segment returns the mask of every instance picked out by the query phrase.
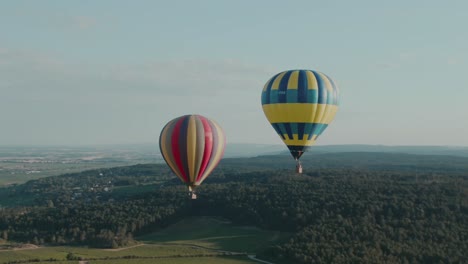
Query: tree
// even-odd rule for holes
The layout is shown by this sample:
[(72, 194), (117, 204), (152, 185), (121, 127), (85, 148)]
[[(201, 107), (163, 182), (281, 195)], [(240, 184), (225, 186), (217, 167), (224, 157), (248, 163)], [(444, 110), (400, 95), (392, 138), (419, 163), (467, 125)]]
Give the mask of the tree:
[(69, 252), (66, 257), (67, 260), (81, 260), (81, 257), (77, 256), (73, 253)]
[(114, 249), (118, 248), (118, 242), (117, 244), (116, 240), (112, 240), (112, 245), (110, 246)]

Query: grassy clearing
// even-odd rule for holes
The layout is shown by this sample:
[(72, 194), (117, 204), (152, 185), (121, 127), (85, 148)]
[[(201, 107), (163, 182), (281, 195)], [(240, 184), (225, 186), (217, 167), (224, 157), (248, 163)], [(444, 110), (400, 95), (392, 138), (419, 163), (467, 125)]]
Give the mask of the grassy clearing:
[[(91, 249), (83, 247), (46, 247), (28, 250), (20, 250), (0, 251), (0, 263), (7, 263), (10, 261), (31, 261), (31, 263), (77, 263), (77, 261), (67, 261), (66, 256), (71, 253), (78, 257), (85, 259), (98, 259), (96, 260), (90, 260), (90, 263), (130, 263), (134, 264), (159, 263), (175, 264), (182, 263), (204, 263), (208, 264), (213, 263), (228, 264), (255, 263), (243, 256), (223, 256), (223, 254), (212, 250), (183, 245), (159, 245), (151, 244), (115, 251), (99, 249)], [(53, 262), (46, 260), (54, 260)], [(128, 257), (133, 255), (133, 258)]]
[(171, 246), (161, 245), (142, 245), (142, 246), (119, 250), (120, 251), (114, 251), (99, 249), (94, 249), (83, 247), (46, 247), (30, 250), (0, 251), (0, 263), (15, 260), (22, 260), (37, 259), (44, 260), (52, 258), (59, 260), (66, 260), (67, 253), (73, 253), (75, 256), (87, 259), (108, 258), (114, 258), (127, 256), (150, 257), (162, 257), (187, 256), (208, 254), (213, 254), (213, 251), (185, 246), (179, 246), (175, 245)]
[(221, 250), (252, 253), (261, 251), (271, 245), (280, 243), (291, 236), (290, 234), (282, 232), (263, 230), (254, 227), (236, 226), (228, 222), (210, 217), (193, 217), (181, 221), (161, 231), (136, 238), (147, 243), (189, 244)]
[[(267, 231), (252, 227), (236, 226), (226, 221), (210, 217), (192, 217), (179, 222), (163, 230), (143, 236), (136, 239), (146, 243), (133, 247), (115, 250), (95, 249), (84, 247), (71, 247), (67, 246), (53, 247), (45, 247), (34, 249), (0, 251), (0, 264), (12, 261), (22, 261), (35, 260), (34, 263), (77, 263), (77, 261), (67, 261), (66, 258), (69, 253), (84, 259), (95, 259), (89, 263), (116, 264), (122, 263), (141, 264), (151, 263), (170, 264), (186, 263), (191, 264), (209, 264), (213, 263), (226, 264), (257, 263), (244, 256), (228, 256), (222, 251), (245, 252), (252, 253), (260, 251), (271, 245), (280, 243), (289, 237), (290, 234), (273, 231)], [(53, 262), (46, 262), (51, 259), (57, 260)], [(128, 258), (132, 255), (136, 258)]]
[[(90, 261), (90, 263), (95, 264), (151, 264), (157, 263), (160, 264), (253, 264), (258, 262), (253, 261), (244, 257), (200, 257), (198, 258), (169, 258), (147, 259), (122, 259), (102, 260)], [(77, 261), (59, 261), (57, 262), (34, 262), (41, 264), (48, 264), (52, 263), (57, 264), (66, 264), (77, 263)]]
[(242, 264), (259, 263), (248, 259), (244, 257), (202, 257), (198, 258), (179, 258), (157, 259), (155, 262), (155, 259), (133, 260), (130, 262), (125, 262), (125, 260), (117, 261), (113, 262), (103, 261), (93, 262), (93, 264), (96, 263), (106, 264), (110, 263), (121, 264), (125, 263), (140, 264), (153, 264), (156, 262), (160, 264), (219, 264)]

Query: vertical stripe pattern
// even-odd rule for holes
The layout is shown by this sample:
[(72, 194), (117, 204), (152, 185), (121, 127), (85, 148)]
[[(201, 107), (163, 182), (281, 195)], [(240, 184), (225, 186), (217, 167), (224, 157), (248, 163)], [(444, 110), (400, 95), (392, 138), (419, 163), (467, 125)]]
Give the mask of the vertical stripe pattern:
[(161, 153), (164, 159), (173, 172), (186, 184), (191, 187), (198, 186), (204, 181), (217, 165), (223, 156), (226, 142), (225, 135), (221, 127), (214, 121), (200, 115), (186, 115), (174, 119), (167, 123), (161, 132), (159, 139), (159, 145)]
[(339, 97), (339, 91), (333, 80), (321, 72), (309, 70), (289, 70), (277, 74), (267, 81), (262, 91), (261, 101), (263, 110), (267, 118), (283, 141), (287, 145), (295, 159), (299, 159), (300, 157), (307, 148), (313, 145), (317, 139), (333, 120), (338, 109)]

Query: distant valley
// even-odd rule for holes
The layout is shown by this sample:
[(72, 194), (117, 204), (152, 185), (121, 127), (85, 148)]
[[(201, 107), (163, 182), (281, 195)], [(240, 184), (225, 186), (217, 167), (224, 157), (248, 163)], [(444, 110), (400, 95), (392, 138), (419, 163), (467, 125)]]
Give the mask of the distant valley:
[[(0, 186), (25, 182), (29, 180), (68, 173), (80, 172), (84, 170), (151, 163), (164, 163), (156, 143), (146, 144), (79, 146), (0, 146)], [(365, 152), (398, 153), (429, 155), (438, 155), (468, 157), (468, 147), (434, 146), (395, 146), (373, 145), (327, 145), (325, 146), (314, 146), (304, 155), (303, 159), (319, 154), (334, 153)], [(265, 144), (249, 144), (233, 143), (226, 146), (224, 158), (244, 158), (273, 155), (289, 155), (287, 148), (283, 145)]]

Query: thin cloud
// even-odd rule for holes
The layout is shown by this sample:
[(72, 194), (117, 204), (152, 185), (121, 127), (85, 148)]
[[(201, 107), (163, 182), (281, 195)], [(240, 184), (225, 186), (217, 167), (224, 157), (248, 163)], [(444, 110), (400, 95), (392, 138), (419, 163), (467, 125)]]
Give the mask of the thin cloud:
[(30, 6), (24, 6), (21, 10), (17, 10), (14, 15), (15, 19), (20, 20), (24, 23), (30, 28), (35, 28), (39, 30), (45, 30), (49, 29), (62, 31), (65, 30), (69, 31), (70, 30), (88, 30), (95, 27), (97, 24), (97, 19), (93, 17), (85, 15), (69, 15), (64, 13), (60, 13), (49, 11), (51, 10), (46, 11), (41, 9), (35, 9)]
[(405, 52), (401, 52), (398, 56), (401, 61), (411, 61), (417, 59), (418, 55), (414, 52), (409, 51)]
[(375, 66), (376, 68), (381, 69), (394, 69), (399, 67), (400, 65), (396, 63), (377, 63)]
[(447, 60), (447, 64), (450, 65), (457, 65), (461, 62), (457, 59), (455, 58), (448, 58)]
[(218, 94), (237, 96), (260, 89), (270, 76), (279, 71), (267, 66), (257, 65), (242, 61), (229, 59), (223, 60), (206, 60), (200, 59), (189, 60), (157, 61), (145, 64), (123, 64), (117, 65), (103, 64), (99, 65), (78, 63), (71, 61), (67, 61), (51, 55), (20, 51), (9, 51), (0, 55), (0, 78), (9, 82), (19, 90), (37, 90), (61, 93), (75, 91), (86, 91), (94, 93), (103, 93), (108, 92), (130, 94), (155, 95), (159, 97), (170, 96), (202, 96)]
[(93, 27), (97, 24), (97, 20), (91, 17), (83, 16), (74, 16), (76, 17), (71, 17), (71, 21), (73, 26), (82, 30), (84, 30), (89, 29)]
[(122, 82), (133, 83), (152, 86), (169, 94), (178, 93), (181, 89), (186, 94), (204, 94), (207, 92), (235, 89), (238, 91), (246, 90), (254, 82), (261, 80), (265, 80), (276, 71), (268, 67), (246, 63), (241, 61), (231, 60), (184, 60), (182, 61), (175, 61), (157, 62), (141, 65), (114, 65), (106, 73), (106, 78), (112, 80), (117, 80)]
[[(31, 52), (25, 51), (4, 49), (0, 51), (0, 76), (6, 75), (2, 77), (8, 77), (6, 72), (12, 72), (18, 74), (24, 74), (34, 72), (39, 72), (44, 73), (51, 72), (55, 73), (58, 71), (63, 71), (64, 67), (64, 63), (58, 59), (52, 56), (45, 54), (37, 52)], [(22, 79), (26, 78), (27, 80), (28, 75), (23, 75)]]
[(411, 63), (417, 60), (419, 56), (416, 52), (410, 51), (404, 51), (392, 56), (393, 57), (384, 62), (380, 62), (375, 64), (375, 67), (379, 69), (396, 69), (402, 67), (407, 64)]

